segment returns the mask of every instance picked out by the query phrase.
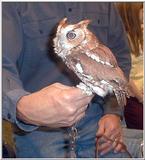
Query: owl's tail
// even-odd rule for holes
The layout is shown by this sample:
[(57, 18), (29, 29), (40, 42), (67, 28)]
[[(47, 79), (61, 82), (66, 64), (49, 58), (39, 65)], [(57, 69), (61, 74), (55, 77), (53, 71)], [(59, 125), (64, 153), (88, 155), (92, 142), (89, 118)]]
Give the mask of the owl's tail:
[(123, 107), (126, 106), (127, 101), (127, 97), (128, 99), (130, 97), (128, 89), (127, 88), (124, 90), (114, 90), (115, 95), (119, 106)]

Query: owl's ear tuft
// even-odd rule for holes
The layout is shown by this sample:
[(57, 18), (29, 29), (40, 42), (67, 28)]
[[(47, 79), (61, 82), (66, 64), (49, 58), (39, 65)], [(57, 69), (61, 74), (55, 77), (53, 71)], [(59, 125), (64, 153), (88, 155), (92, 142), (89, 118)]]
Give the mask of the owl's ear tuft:
[(89, 19), (85, 19), (87, 20), (84, 20), (80, 22), (76, 25), (78, 25), (78, 27), (83, 27), (87, 28), (88, 24), (92, 23), (91, 22), (91, 20)]
[(67, 18), (66, 17), (64, 18), (60, 21), (58, 26), (57, 31), (58, 32), (62, 29), (60, 28), (64, 28), (67, 24), (68, 26), (67, 22)]

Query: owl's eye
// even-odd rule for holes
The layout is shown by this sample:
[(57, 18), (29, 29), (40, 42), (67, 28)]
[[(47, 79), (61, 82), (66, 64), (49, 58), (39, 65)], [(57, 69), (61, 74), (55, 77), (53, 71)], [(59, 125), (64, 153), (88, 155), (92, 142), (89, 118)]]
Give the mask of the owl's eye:
[(66, 36), (68, 39), (74, 39), (76, 37), (76, 33), (75, 35), (74, 31), (71, 31), (67, 33)]

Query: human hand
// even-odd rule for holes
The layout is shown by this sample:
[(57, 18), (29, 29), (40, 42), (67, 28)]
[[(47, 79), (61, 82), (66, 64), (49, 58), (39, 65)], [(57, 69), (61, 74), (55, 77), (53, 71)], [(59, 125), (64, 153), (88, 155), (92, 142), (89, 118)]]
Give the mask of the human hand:
[[(122, 147), (121, 143), (116, 143), (118, 142), (116, 141), (121, 142), (123, 141), (122, 136), (122, 130), (120, 121), (120, 117), (116, 115), (110, 114), (108, 114), (104, 116), (100, 119), (98, 126), (99, 124), (99, 126), (96, 136), (99, 137), (98, 146), (98, 148), (97, 149), (100, 154), (103, 155), (107, 153), (112, 150), (114, 150), (114, 152), (124, 152), (123, 145)], [(109, 139), (113, 140), (115, 142), (110, 141)], [(105, 138), (106, 137), (108, 138)]]
[(137, 98), (140, 103), (143, 103), (143, 95), (144, 97), (143, 89), (141, 90), (140, 91), (132, 79), (130, 79), (128, 84), (129, 90), (129, 92), (130, 96), (135, 97)]
[(17, 117), (26, 123), (32, 124), (40, 126), (46, 126), (55, 128), (71, 126), (72, 125), (78, 121), (85, 115), (85, 111), (87, 108), (88, 104), (91, 100), (93, 96), (88, 96), (84, 94), (83, 93), (79, 88), (66, 86), (59, 83), (55, 83), (36, 92), (26, 96), (24, 96), (18, 101), (17, 106)]
[(142, 103), (143, 103), (143, 100), (144, 96), (143, 92), (139, 92), (136, 96), (139, 102)]

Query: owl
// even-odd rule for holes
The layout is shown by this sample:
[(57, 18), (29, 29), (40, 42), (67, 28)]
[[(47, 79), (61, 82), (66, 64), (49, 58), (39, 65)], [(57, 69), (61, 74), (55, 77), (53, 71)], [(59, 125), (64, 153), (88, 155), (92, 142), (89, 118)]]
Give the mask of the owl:
[(115, 94), (119, 106), (126, 106), (126, 99), (129, 95), (128, 93), (127, 80), (124, 75), (120, 67), (118, 66), (117, 61), (110, 49), (106, 46), (102, 44), (96, 36), (87, 28), (89, 23), (91, 22), (89, 19), (83, 20), (78, 23), (74, 24), (67, 24), (67, 18), (63, 18), (60, 22), (57, 28), (56, 35), (53, 40), (54, 44), (54, 50), (56, 54), (60, 57), (70, 70), (72, 70), (78, 77), (82, 82), (76, 86), (84, 90), (88, 94), (96, 94), (102, 97), (104, 97), (109, 94)]

